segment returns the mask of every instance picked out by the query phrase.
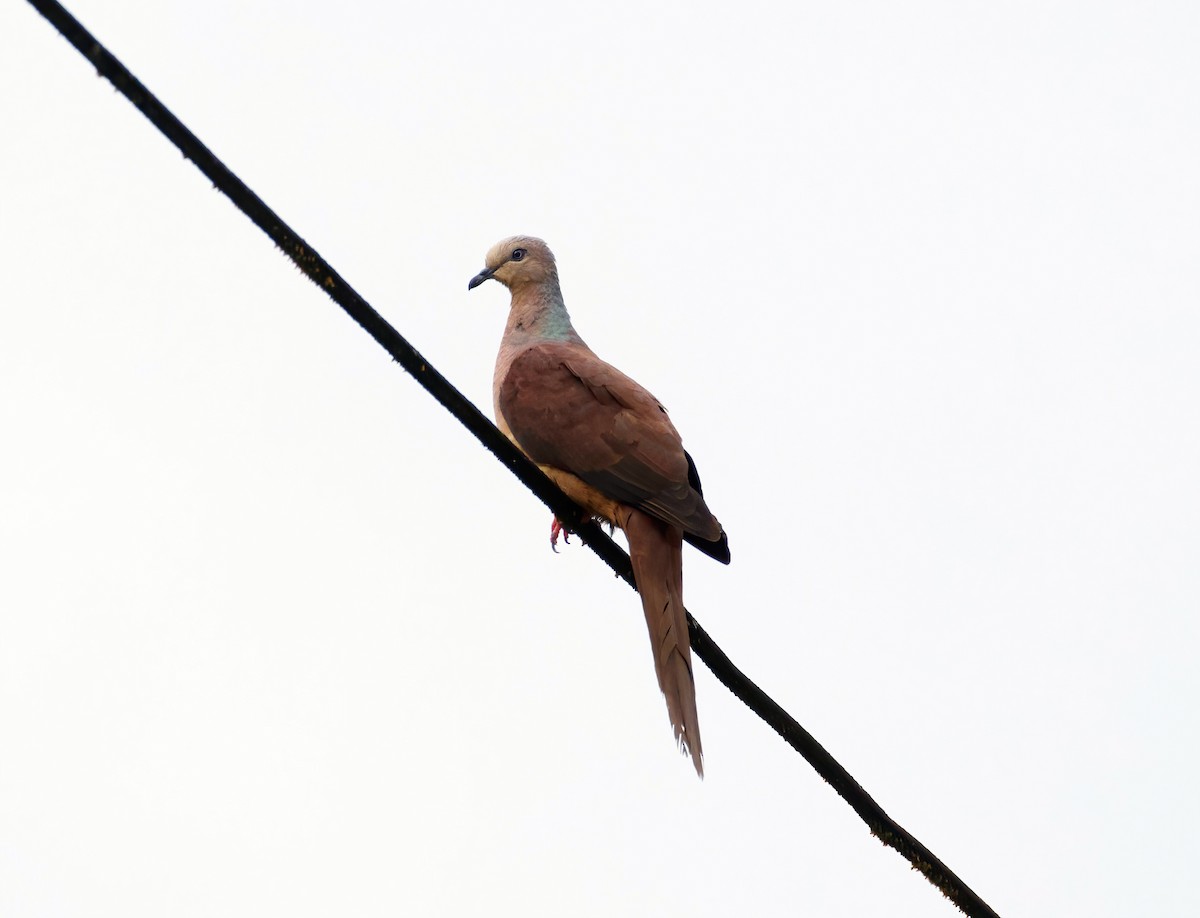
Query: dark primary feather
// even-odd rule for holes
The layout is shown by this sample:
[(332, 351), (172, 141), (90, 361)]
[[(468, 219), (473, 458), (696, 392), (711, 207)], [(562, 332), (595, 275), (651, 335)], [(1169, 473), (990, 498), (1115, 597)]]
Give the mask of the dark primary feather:
[[(685, 532), (683, 538), (699, 550), (724, 564), (729, 564), (731, 559), (726, 535), (722, 530), (719, 540), (708, 540), (692, 534)], [(698, 494), (703, 495), (700, 477), (694, 461), (690, 454), (684, 451), (688, 466), (688, 481)]]

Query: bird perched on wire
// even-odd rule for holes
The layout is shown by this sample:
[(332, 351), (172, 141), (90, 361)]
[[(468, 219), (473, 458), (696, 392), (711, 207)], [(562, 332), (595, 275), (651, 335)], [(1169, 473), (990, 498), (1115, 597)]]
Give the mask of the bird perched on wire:
[[(655, 669), (678, 744), (691, 755), (698, 775), (704, 776), (688, 630), (682, 596), (682, 544), (685, 540), (724, 564), (730, 560), (726, 534), (704, 501), (697, 469), (661, 403), (642, 386), (599, 358), (575, 331), (563, 300), (554, 256), (542, 239), (516, 235), (498, 243), (487, 253), (484, 269), (470, 280), (468, 290), (494, 278), (511, 290), (510, 311), (495, 366), (493, 392), (495, 416), (500, 430), (586, 511), (622, 529), (628, 539), (631, 560), (653, 648)], [(556, 517), (551, 524), (552, 546), (564, 529)]]

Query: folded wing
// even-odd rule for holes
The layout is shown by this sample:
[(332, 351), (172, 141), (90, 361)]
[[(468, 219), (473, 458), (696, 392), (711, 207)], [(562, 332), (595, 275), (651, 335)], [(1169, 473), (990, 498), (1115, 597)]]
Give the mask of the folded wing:
[(664, 408), (648, 391), (578, 343), (542, 343), (530, 347), (515, 358), (501, 385), (499, 407), (517, 443), (535, 462), (568, 471), (609, 497), (679, 528), (691, 543), (725, 564), (729, 561), (727, 541), (719, 523), (704, 502), (697, 472)]

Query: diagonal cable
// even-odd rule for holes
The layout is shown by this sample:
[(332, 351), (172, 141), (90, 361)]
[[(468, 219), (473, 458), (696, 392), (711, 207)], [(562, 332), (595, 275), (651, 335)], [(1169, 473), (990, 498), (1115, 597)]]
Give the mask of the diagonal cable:
[[(185, 155), (313, 281), (371, 335), (405, 369), (591, 548), (613, 571), (636, 590), (628, 555), (501, 433), (498, 429), (348, 284), (331, 266), (232, 172), (60, 4), (51, 0), (28, 0), (85, 58)], [(693, 650), (723, 684), (793, 747), (851, 806), (877, 838), (900, 853), (970, 918), (997, 918), (996, 913), (926, 847), (893, 820), (811, 734), (736, 667), (689, 613), (688, 621)]]

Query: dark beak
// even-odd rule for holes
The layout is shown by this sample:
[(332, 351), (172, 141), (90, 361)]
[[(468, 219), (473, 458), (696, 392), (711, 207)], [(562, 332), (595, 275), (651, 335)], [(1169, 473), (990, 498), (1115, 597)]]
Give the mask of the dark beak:
[(487, 269), (485, 268), (471, 279), (468, 284), (468, 290), (473, 289), (492, 277), (495, 269)]

